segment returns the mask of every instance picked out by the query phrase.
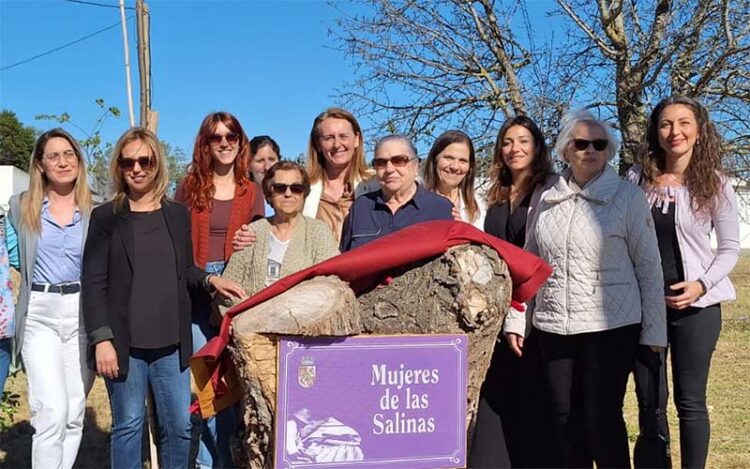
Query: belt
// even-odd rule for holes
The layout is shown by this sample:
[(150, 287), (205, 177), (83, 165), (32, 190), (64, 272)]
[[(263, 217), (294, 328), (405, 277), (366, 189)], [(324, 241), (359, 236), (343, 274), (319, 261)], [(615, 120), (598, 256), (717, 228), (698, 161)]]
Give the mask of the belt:
[(64, 295), (69, 294), (79, 293), (81, 289), (81, 283), (69, 283), (67, 284), (32, 284), (31, 289), (32, 291), (54, 293), (59, 293)]

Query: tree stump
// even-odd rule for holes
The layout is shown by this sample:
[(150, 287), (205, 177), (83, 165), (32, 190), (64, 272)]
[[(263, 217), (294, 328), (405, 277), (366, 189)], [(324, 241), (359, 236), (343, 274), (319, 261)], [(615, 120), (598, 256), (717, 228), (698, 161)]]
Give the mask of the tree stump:
[(276, 387), (277, 342), (279, 336), (348, 336), (360, 334), (392, 335), (401, 334), (467, 334), (469, 340), (467, 396), (468, 400), (467, 427), (470, 436), (476, 414), (479, 394), (504, 317), (510, 302), (511, 282), (505, 263), (499, 259), (495, 251), (484, 246), (461, 245), (434, 259), (411, 266), (393, 277), (389, 284), (363, 293), (357, 298), (347, 284), (336, 277), (319, 277), (301, 283), (280, 295), (245, 312), (234, 319), (232, 328), (233, 344), (230, 348), (241, 381), (246, 430), (244, 442), (245, 466), (253, 468), (267, 468), (273, 466), (274, 426)]

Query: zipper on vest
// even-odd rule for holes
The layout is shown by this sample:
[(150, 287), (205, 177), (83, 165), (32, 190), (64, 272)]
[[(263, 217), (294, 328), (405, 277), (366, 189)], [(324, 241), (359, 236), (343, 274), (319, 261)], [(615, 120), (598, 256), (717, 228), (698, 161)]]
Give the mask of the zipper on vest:
[(568, 225), (566, 234), (565, 247), (565, 273), (566, 277), (565, 282), (566, 282), (565, 293), (565, 319), (564, 329), (567, 336), (569, 331), (570, 309), (570, 278), (569, 263), (570, 241), (570, 236), (573, 223), (573, 219), (579, 205), (580, 197), (577, 193), (574, 197), (574, 205)]

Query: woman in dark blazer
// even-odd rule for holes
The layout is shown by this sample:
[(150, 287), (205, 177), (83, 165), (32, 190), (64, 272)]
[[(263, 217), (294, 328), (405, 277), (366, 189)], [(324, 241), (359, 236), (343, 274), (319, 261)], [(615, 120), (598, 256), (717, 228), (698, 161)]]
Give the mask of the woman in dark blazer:
[(113, 421), (111, 456), (112, 467), (140, 468), (144, 402), (149, 383), (152, 387), (159, 420), (161, 440), (161, 463), (164, 467), (187, 468), (190, 445), (190, 391), (188, 361), (192, 353), (190, 288), (214, 289), (232, 296), (244, 296), (242, 289), (235, 283), (205, 272), (193, 264), (190, 217), (186, 207), (165, 198), (168, 182), (167, 165), (155, 134), (143, 129), (134, 128), (127, 131), (115, 145), (110, 169), (116, 193), (113, 200), (95, 209), (92, 213), (83, 261), (83, 310), (90, 346), (89, 365), (105, 378), (111, 404)]

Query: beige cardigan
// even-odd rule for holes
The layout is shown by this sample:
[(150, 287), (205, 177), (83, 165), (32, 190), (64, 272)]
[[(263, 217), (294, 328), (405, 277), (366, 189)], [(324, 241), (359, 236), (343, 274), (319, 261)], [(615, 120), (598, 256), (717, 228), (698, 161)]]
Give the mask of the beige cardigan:
[[(281, 271), (282, 278), (338, 255), (339, 251), (329, 227), (322, 221), (306, 217), (300, 214), (300, 219), (293, 232), (282, 262)], [(222, 276), (237, 282), (242, 286), (247, 294), (251, 296), (265, 287), (269, 249), (269, 238), (271, 231), (271, 225), (266, 218), (253, 222), (249, 227), (257, 234), (257, 241), (247, 248), (232, 255)], [(240, 301), (236, 299), (231, 300), (223, 299), (219, 304), (219, 309), (222, 315), (230, 307)]]

